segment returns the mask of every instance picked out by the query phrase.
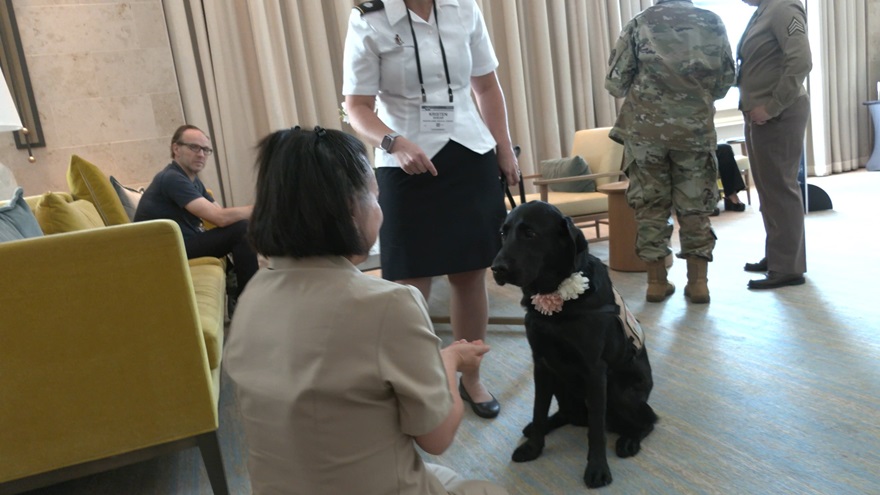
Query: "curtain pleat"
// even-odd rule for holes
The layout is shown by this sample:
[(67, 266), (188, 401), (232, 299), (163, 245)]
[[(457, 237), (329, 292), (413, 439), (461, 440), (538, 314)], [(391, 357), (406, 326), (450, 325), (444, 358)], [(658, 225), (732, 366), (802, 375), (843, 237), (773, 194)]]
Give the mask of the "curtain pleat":
[(870, 155), (872, 140), (872, 130), (869, 113), (863, 102), (875, 99), (875, 85), (868, 81), (867, 26), (867, 10), (865, 1), (840, 1), (806, 0), (810, 29), (819, 29), (818, 43), (813, 43), (814, 65), (810, 80), (812, 116), (808, 134), (811, 160), (809, 174), (814, 175), (826, 175), (854, 170), (864, 165)]

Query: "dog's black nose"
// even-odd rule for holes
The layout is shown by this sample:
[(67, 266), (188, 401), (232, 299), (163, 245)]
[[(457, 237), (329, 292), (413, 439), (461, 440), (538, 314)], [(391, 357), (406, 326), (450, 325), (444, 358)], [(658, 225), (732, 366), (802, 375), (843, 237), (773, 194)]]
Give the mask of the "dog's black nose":
[(507, 280), (508, 270), (507, 266), (496, 264), (491, 266), (491, 268), (495, 281), (500, 285), (504, 285)]

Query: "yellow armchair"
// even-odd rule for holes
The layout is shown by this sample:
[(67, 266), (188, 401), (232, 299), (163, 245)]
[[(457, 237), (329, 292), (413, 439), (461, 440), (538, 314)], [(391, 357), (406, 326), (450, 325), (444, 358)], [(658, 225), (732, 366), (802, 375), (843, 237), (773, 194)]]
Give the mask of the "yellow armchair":
[(0, 243), (0, 270), (6, 283), (0, 298), (0, 492), (15, 493), (143, 460), (175, 449), (199, 446), (215, 493), (228, 493), (216, 435), (218, 426), (219, 362), (211, 364), (205, 338), (212, 332), (215, 346), (222, 346), (222, 317), (205, 318), (206, 314), (223, 307), (223, 268), (217, 259), (187, 262), (179, 229), (173, 221), (161, 220), (100, 228)]
[(600, 235), (600, 223), (607, 223), (608, 215), (608, 196), (600, 192), (563, 192), (551, 190), (553, 185), (592, 179), (599, 186), (626, 178), (621, 169), (623, 158), (623, 146), (607, 137), (611, 127), (597, 128), (576, 131), (570, 156), (582, 156), (590, 168), (591, 174), (548, 179), (539, 174), (523, 176), (523, 180), (531, 180), (539, 191), (526, 195), (526, 201), (539, 200), (551, 203), (561, 210), (564, 215), (570, 216), (577, 226), (583, 228), (588, 227), (595, 228), (597, 240), (606, 239)]

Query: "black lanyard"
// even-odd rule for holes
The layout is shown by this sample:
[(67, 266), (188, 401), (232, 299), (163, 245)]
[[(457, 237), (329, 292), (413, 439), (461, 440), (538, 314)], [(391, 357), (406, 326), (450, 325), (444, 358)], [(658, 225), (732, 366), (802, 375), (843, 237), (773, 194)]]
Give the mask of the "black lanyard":
[[(425, 91), (419, 52), (418, 45), (413, 25), (409, 8), (406, 7), (407, 16), (411, 30), (415, 52), (418, 74), (422, 97), (422, 102), (426, 103), (427, 99)], [(444, 46), (440, 34), (439, 21), (437, 9), (435, 0), (433, 5), (433, 9), (435, 17), (435, 23), (437, 24), (438, 38), (446, 77), (449, 100), (451, 104), (453, 101), (453, 92), (451, 88), (451, 83)]]

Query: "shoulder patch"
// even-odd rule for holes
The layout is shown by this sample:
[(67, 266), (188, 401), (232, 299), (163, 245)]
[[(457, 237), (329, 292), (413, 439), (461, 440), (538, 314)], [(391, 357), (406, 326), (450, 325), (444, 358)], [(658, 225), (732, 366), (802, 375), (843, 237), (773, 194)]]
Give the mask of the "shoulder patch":
[(361, 13), (362, 15), (383, 10), (385, 8), (384, 3), (380, 0), (371, 0), (362, 3), (354, 7), (353, 8)]
[(793, 17), (790, 23), (787, 28), (789, 37), (797, 33), (806, 34), (804, 25), (797, 17)]

